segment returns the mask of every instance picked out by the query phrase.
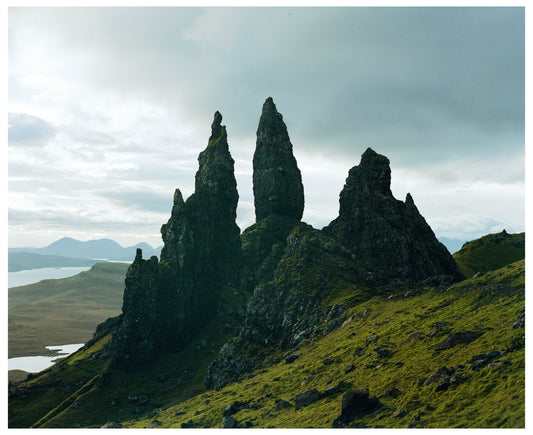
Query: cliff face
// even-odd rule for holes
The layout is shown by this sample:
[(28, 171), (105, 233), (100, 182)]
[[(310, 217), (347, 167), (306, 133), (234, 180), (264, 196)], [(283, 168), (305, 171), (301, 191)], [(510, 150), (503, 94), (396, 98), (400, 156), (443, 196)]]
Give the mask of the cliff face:
[(390, 191), (391, 173), (388, 159), (368, 148), (362, 156), (360, 164), (350, 170), (346, 183), (340, 195), (340, 207), (339, 216), (322, 231), (351, 250), (355, 255), (356, 260), (374, 269), (375, 283), (382, 284), (401, 282), (416, 282), (435, 277), (436, 281), (457, 281), (461, 275), (454, 260), (447, 250), (436, 238), (432, 230), (418, 211), (409, 193), (404, 202), (395, 199)]
[(241, 264), (241, 244), (239, 236), (240, 231), (235, 222), (238, 196), (234, 174), (234, 162), (229, 152), (226, 130), (221, 124), (222, 116), (216, 111), (212, 127), (212, 132), (206, 149), (199, 156), (199, 168), (196, 175), (194, 194), (184, 201), (178, 188), (174, 195), (174, 202), (170, 219), (161, 229), (164, 244), (159, 264), (156, 259), (146, 263), (139, 252), (129, 271), (125, 288), (122, 323), (117, 332), (113, 337), (115, 362), (127, 366), (139, 365), (154, 357), (153, 352), (176, 351), (191, 339), (202, 325), (216, 313), (219, 293), (223, 285), (234, 285), (238, 283)]

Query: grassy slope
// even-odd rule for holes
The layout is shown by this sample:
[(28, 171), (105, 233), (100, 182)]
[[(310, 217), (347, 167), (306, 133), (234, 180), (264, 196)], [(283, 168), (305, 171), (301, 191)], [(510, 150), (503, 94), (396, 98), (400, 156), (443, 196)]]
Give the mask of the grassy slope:
[[(384, 408), (359, 420), (372, 427), (406, 427), (410, 424), (419, 427), (525, 427), (525, 370), (524, 329), (512, 327), (515, 321), (524, 315), (524, 261), (495, 272), (462, 282), (445, 291), (427, 289), (415, 296), (386, 297), (378, 296), (353, 306), (348, 314), (349, 321), (317, 342), (309, 343), (300, 350), (302, 356), (289, 366), (283, 361), (261, 370), (219, 391), (205, 391), (201, 382), (205, 368), (229, 333), (224, 333), (220, 321), (215, 319), (189, 347), (179, 354), (165, 356), (134, 376), (112, 369), (106, 382), (90, 381), (92, 375), (106, 368), (106, 359), (90, 358), (99, 348), (94, 347), (72, 356), (63, 372), (54, 369), (33, 379), (34, 384), (55, 382), (71, 385), (81, 376), (86, 382), (62, 389), (60, 398), (44, 389), (34, 395), (10, 401), (10, 426), (30, 426), (51, 411), (38, 425), (44, 427), (100, 426), (108, 421), (120, 421), (124, 427), (181, 427), (182, 423), (192, 422), (200, 427), (218, 427), (225, 407), (235, 401), (250, 401), (251, 406), (233, 415), (241, 423), (249, 422), (255, 427), (329, 427), (340, 411), (342, 392), (295, 411), (294, 406), (277, 411), (273, 409), (275, 399), (280, 398), (294, 404), (294, 396), (314, 388), (321, 390), (340, 381), (350, 382), (352, 388), (368, 388), (371, 395), (379, 396)], [(451, 367), (464, 363), (465, 381), (442, 392), (434, 392), (437, 384), (419, 385), (418, 379), (432, 374), (442, 366)], [(450, 333), (462, 330), (481, 331), (482, 335), (469, 344), (461, 344), (437, 353), (430, 347), (440, 342)], [(506, 354), (497, 361), (503, 364), (474, 371), (468, 363), (473, 356), (493, 350), (506, 350)], [(388, 358), (377, 358), (375, 346), (385, 346), (393, 353)], [(138, 404), (132, 396), (149, 395), (149, 404)], [(446, 321), (443, 331), (433, 336), (435, 322)], [(393, 387), (402, 393), (395, 398), (382, 396)], [(197, 352), (196, 345), (203, 339), (208, 343), (206, 349)], [(405, 412), (400, 418), (392, 416), (398, 408)], [(368, 343), (367, 338), (377, 334), (379, 339)], [(347, 365), (354, 365), (354, 371), (344, 373)], [(338, 298), (350, 299), (339, 290)], [(64, 406), (57, 406), (69, 396)], [(418, 332), (420, 339), (410, 335)]]
[(457, 263), (461, 272), (468, 278), (479, 272), (483, 273), (500, 268), (508, 264), (519, 260), (525, 258), (525, 233), (510, 234), (504, 232), (500, 233), (487, 235), (473, 241), (465, 243), (460, 251), (456, 252), (453, 256)]
[(85, 342), (92, 337), (97, 324), (109, 317), (118, 315), (121, 309), (124, 284), (124, 277), (128, 264), (120, 263), (97, 263), (89, 270), (69, 278), (54, 280), (44, 280), (38, 283), (9, 289), (9, 357), (43, 355), (46, 351), (43, 346)]

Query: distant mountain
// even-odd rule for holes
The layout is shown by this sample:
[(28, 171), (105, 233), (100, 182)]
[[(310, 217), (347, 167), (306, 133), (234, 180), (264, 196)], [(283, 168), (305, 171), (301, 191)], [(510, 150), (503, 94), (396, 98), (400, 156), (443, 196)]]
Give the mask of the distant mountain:
[(451, 254), (453, 254), (458, 251), (462, 248), (463, 244), (467, 242), (466, 240), (454, 239), (443, 237), (438, 238), (438, 239), (448, 250)]
[(504, 229), (501, 233), (491, 234), (487, 235), (475, 240), (465, 243), (461, 250), (457, 252), (453, 255), (461, 271), (466, 277), (470, 277), (474, 275), (478, 272), (485, 273), (489, 271), (495, 270), (509, 264), (525, 258), (525, 233), (509, 234)]
[(72, 267), (91, 266), (102, 260), (98, 260), (73, 258), (51, 255), (43, 255), (25, 252), (10, 252), (8, 256), (8, 272), (15, 272), (25, 270), (55, 267)]
[(129, 247), (124, 248), (116, 242), (110, 239), (105, 239), (91, 240), (84, 242), (68, 237), (64, 237), (43, 248), (9, 248), (9, 254), (16, 253), (25, 252), (42, 255), (48, 255), (82, 259), (100, 259), (120, 261), (133, 261), (137, 248), (141, 248), (144, 256), (149, 258), (154, 255), (159, 256), (161, 247), (155, 249), (146, 243), (142, 243)]

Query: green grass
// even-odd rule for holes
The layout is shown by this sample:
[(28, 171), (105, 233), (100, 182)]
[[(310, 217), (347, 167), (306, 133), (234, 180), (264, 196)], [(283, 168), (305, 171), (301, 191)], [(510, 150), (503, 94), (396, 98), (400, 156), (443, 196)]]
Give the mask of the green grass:
[[(118, 315), (121, 311), (124, 286), (124, 277), (128, 264), (120, 263), (97, 263), (90, 270), (68, 278), (42, 281), (34, 284), (9, 289), (8, 323), (9, 357), (15, 357), (48, 354), (43, 346), (85, 342), (92, 337), (97, 325), (109, 317)], [(51, 355), (56, 353), (47, 352)]]
[[(391, 298), (377, 295), (362, 302), (351, 298), (353, 286), (336, 286), (334, 300), (351, 301), (344, 325), (317, 341), (310, 341), (300, 348), (301, 357), (291, 364), (281, 361), (267, 366), (218, 391), (206, 391), (202, 383), (206, 368), (224, 342), (235, 332), (222, 328), (231, 316), (214, 319), (183, 352), (163, 356), (144, 369), (134, 374), (107, 367), (107, 360), (97, 356), (105, 350), (105, 341), (101, 341), (69, 358), (61, 372), (57, 367), (34, 378), (33, 383), (59, 382), (66, 389), (59, 398), (43, 392), (24, 400), (10, 401), (10, 426), (31, 426), (40, 420), (39, 427), (98, 427), (109, 421), (119, 421), (124, 427), (141, 428), (157, 422), (160, 426), (177, 428), (191, 420), (197, 427), (219, 427), (225, 407), (236, 401), (248, 401), (251, 405), (233, 415), (241, 423), (249, 422), (253, 427), (292, 428), (318, 427), (329, 428), (340, 411), (342, 392), (297, 410), (292, 407), (274, 411), (275, 400), (279, 398), (294, 404), (294, 396), (314, 388), (320, 390), (344, 380), (353, 388), (366, 388), (382, 402), (382, 409), (355, 420), (353, 426), (361, 422), (370, 427), (482, 428), (525, 427), (525, 368), (524, 329), (513, 327), (515, 320), (524, 315), (523, 261), (492, 273), (454, 285), (448, 289), (427, 289), (415, 296)], [(443, 366), (451, 367), (464, 364), (465, 381), (442, 392), (435, 392), (436, 384), (419, 384), (418, 380), (434, 373)], [(431, 349), (450, 333), (464, 330), (483, 333), (472, 342), (438, 352)], [(474, 370), (468, 363), (472, 357), (492, 350), (505, 351), (501, 365)], [(226, 288), (224, 311), (244, 302), (248, 295)], [(127, 398), (141, 393), (150, 397), (149, 404), (140, 405)], [(378, 358), (375, 346), (386, 346), (391, 352), (390, 357)], [(433, 336), (435, 322), (447, 322), (442, 332)], [(396, 398), (383, 396), (393, 387), (402, 392)], [(98, 381), (98, 374), (107, 371), (105, 384)], [(392, 416), (397, 409), (405, 411), (402, 417)], [(199, 351), (196, 346), (204, 340), (206, 347)], [(366, 341), (372, 335), (380, 335), (376, 341)], [(345, 373), (347, 365), (354, 365), (353, 371)]]
[(468, 278), (479, 272), (484, 273), (489, 271), (498, 269), (508, 264), (525, 258), (525, 233), (509, 234), (505, 232), (494, 234), (490, 234), (470, 242), (465, 243), (460, 251), (456, 252), (453, 256), (457, 263), (461, 272)]

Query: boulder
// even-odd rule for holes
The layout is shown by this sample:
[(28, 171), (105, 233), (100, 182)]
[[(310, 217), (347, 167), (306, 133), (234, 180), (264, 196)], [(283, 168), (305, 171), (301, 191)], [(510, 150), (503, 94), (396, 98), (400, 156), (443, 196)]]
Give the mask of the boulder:
[(344, 421), (351, 421), (357, 416), (363, 415), (373, 411), (382, 406), (381, 402), (374, 396), (370, 397), (368, 389), (360, 389), (349, 391), (343, 395), (341, 405), (341, 415), (344, 419)]
[(320, 393), (316, 389), (312, 389), (296, 396), (295, 401), (295, 410), (302, 409), (300, 408), (306, 407), (313, 403), (321, 399)]
[(468, 331), (458, 331), (460, 332), (455, 332), (448, 335), (444, 340), (433, 347), (434, 351), (439, 351), (448, 349), (462, 343), (469, 343), (471, 342), (480, 336), (480, 334), (476, 332)]

